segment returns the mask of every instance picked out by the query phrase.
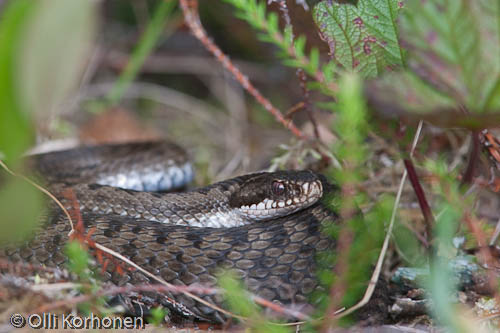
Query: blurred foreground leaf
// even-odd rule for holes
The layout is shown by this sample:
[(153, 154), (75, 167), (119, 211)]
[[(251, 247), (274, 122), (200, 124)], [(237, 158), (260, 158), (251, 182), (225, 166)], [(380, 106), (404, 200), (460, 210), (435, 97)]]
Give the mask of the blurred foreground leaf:
[(168, 314), (168, 310), (162, 307), (156, 307), (150, 310), (151, 315), (148, 318), (149, 322), (155, 326), (159, 327), (164, 323), (165, 319)]
[(286, 327), (273, 324), (265, 319), (265, 317), (261, 312), (260, 308), (251, 300), (251, 296), (245, 289), (242, 283), (236, 277), (236, 275), (230, 271), (223, 271), (218, 278), (218, 284), (225, 290), (224, 297), (228, 304), (230, 311), (236, 314), (244, 317), (248, 319), (246, 323), (247, 327), (251, 328), (256, 332), (273, 332), (277, 333), (284, 332), (288, 332)]
[[(409, 1), (401, 19), (401, 36), (406, 46), (409, 50), (409, 59), (415, 72), (425, 81), (430, 83), (436, 89), (452, 97), (460, 103), (467, 106), (472, 111), (482, 111), (487, 104), (493, 87), (498, 84), (500, 69), (500, 3), (495, 0), (480, 0), (476, 1), (460, 0), (448, 1), (434, 0), (425, 2), (419, 1)], [(499, 107), (500, 105), (487, 105), (491, 107)]]
[(79, 276), (80, 279), (84, 280), (88, 280), (90, 271), (89, 264), (90, 256), (87, 250), (83, 248), (81, 243), (77, 241), (71, 241), (66, 245), (65, 249), (65, 253), (68, 257), (69, 260), (67, 264), (69, 270)]
[[(22, 241), (31, 236), (33, 228), (37, 225), (43, 206), (43, 202), (42, 197), (39, 191), (25, 181), (19, 178), (10, 177), (4, 182), (0, 182), (0, 227), (2, 231), (0, 234), (0, 245)], [(2, 171), (1, 176), (5, 175)]]
[[(333, 126), (340, 139), (333, 147), (333, 152), (343, 164), (342, 168), (333, 170), (335, 182), (341, 186), (341, 193), (327, 198), (330, 208), (337, 213), (342, 223), (332, 223), (324, 227), (323, 231), (338, 242), (334, 251), (327, 251), (319, 254), (318, 262), (319, 270), (318, 277), (324, 289), (330, 290), (329, 298), (320, 287), (312, 293), (313, 303), (320, 303), (320, 310), (316, 315), (327, 318), (322, 330), (333, 324), (328, 321), (334, 311), (344, 306), (352, 306), (361, 298), (368, 285), (373, 266), (379, 253), (384, 236), (384, 222), (388, 222), (393, 204), (393, 199), (386, 197), (381, 197), (369, 212), (363, 215), (358, 207), (368, 202), (368, 198), (364, 192), (359, 190), (359, 184), (363, 182), (366, 177), (365, 161), (370, 158), (366, 143), (366, 134), (369, 124), (368, 116), (364, 99), (362, 95), (362, 82), (358, 74), (345, 74), (342, 78), (339, 85), (338, 104), (335, 111), (338, 115)], [(343, 318), (342, 324), (346, 323), (351, 318)]]
[(31, 16), (36, 7), (36, 2), (28, 0), (19, 0), (10, 2), (3, 11), (0, 20), (0, 90), (2, 93), (0, 95), (0, 152), (6, 156), (0, 158), (11, 159), (23, 152), (31, 141), (31, 125), (26, 114), (23, 114), (20, 103), (20, 95), (15, 82), (18, 74), (15, 69), (22, 30), (26, 22)]
[[(34, 112), (45, 112), (62, 102), (70, 90), (76, 85), (95, 26), (95, 8), (98, 2), (85, 0), (43, 0), (39, 1), (25, 0), (14, 0), (6, 4), (0, 20), (0, 103), (0, 155), (11, 162), (17, 159), (28, 147), (33, 140), (32, 116)], [(3, 231), (0, 242), (14, 241), (25, 237), (39, 220), (39, 216), (43, 206), (41, 192), (25, 181), (0, 171), (0, 227)], [(19, 163), (11, 163), (13, 170), (20, 174), (25, 174)]]
[(92, 45), (96, 28), (96, 1), (82, 0), (45, 0), (38, 1), (35, 15), (26, 21), (23, 38), (20, 42), (18, 70), (20, 76), (17, 85), (28, 112), (50, 112), (67, 98), (68, 94), (76, 88)]
[(438, 181), (434, 184), (436, 192), (441, 195), (436, 200), (436, 205), (439, 210), (433, 230), (435, 237), (433, 246), (435, 250), (431, 260), (431, 273), (429, 278), (426, 282), (427, 291), (434, 304), (433, 311), (438, 320), (449, 328), (452, 332), (466, 332), (461, 322), (456, 318), (460, 318), (456, 307), (453, 303), (454, 296), (457, 291), (457, 280), (453, 276), (449, 261), (456, 256), (456, 250), (453, 245), (453, 240), (465, 210), (472, 207), (472, 198), (465, 199), (460, 195), (459, 185), (454, 174), (449, 172), (446, 164), (440, 161), (426, 160), (426, 168), (430, 171), (437, 177)]
[(387, 74), (375, 80), (368, 82), (365, 91), (368, 104), (380, 114), (389, 118), (394, 118), (407, 123), (417, 123), (421, 120), (427, 121), (436, 126), (447, 128), (459, 127), (474, 130), (478, 130), (488, 127), (492, 127), (500, 125), (500, 112), (465, 112), (465, 109), (460, 107), (452, 97), (440, 92), (424, 82), (411, 72), (407, 71)]
[(500, 125), (500, 2), (493, 0), (480, 0), (476, 1), (458, 0), (451, 1), (437, 0), (409, 1), (401, 16), (401, 32), (400, 37), (404, 46), (408, 49), (407, 60), (408, 68), (406, 72), (392, 73), (380, 80), (375, 80), (368, 85), (367, 92), (369, 104), (375, 109), (387, 115), (412, 120), (423, 119), (442, 127), (462, 127), (475, 130)]

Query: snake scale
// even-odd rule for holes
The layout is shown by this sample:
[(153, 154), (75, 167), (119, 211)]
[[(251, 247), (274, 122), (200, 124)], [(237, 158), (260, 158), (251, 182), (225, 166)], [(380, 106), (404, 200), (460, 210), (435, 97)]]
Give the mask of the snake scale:
[[(92, 229), (91, 239), (127, 257), (143, 268), (172, 284), (183, 286), (197, 283), (206, 286), (216, 286), (216, 275), (221, 268), (230, 268), (244, 281), (250, 291), (269, 300), (285, 304), (306, 304), (310, 293), (317, 288), (315, 257), (318, 252), (334, 248), (334, 241), (320, 231), (323, 227), (337, 220), (337, 216), (322, 203), (322, 197), (334, 189), (324, 177), (309, 171), (286, 171), (245, 175), (182, 193), (150, 193), (143, 190), (168, 190), (182, 185), (192, 177), (192, 171), (187, 159), (177, 147), (167, 143), (156, 142), (152, 143), (112, 145), (89, 148), (82, 148), (37, 156), (30, 161), (48, 181), (52, 190), (68, 206), (72, 205), (60, 194), (68, 187), (73, 190), (79, 202), (83, 221), (87, 230)], [(50, 266), (63, 266), (66, 260), (62, 250), (67, 240), (70, 225), (62, 212), (56, 207), (38, 227), (35, 238), (22, 246), (12, 246), (2, 252), (12, 261), (20, 261)], [(228, 319), (225, 315), (183, 294), (161, 294), (145, 293), (144, 296), (184, 316), (204, 321), (221, 323)], [(112, 262), (101, 275), (104, 281), (110, 281), (117, 285), (155, 283), (140, 271), (117, 272)], [(220, 294), (200, 296), (205, 300), (219, 306), (225, 306)], [(104, 162), (111, 157), (113, 161), (110, 166)], [(133, 188), (121, 189), (116, 186)]]

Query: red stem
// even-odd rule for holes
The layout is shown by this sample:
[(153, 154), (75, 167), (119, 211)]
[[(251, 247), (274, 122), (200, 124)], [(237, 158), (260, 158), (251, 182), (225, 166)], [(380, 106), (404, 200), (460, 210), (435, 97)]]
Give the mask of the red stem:
[(431, 243), (428, 241), (432, 239), (432, 227), (434, 223), (434, 218), (431, 209), (429, 205), (422, 187), (419, 181), (416, 171), (412, 162), (410, 159), (404, 159), (404, 163), (408, 174), (409, 179), (411, 183), (418, 200), (424, 219), (426, 230), (426, 237), (429, 244)]

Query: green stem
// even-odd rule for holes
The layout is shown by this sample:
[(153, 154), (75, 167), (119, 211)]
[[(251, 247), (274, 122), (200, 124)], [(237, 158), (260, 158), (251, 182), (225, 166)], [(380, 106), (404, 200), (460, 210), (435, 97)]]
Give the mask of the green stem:
[(153, 49), (164, 30), (167, 18), (171, 13), (177, 2), (178, 1), (173, 0), (168, 1), (161, 1), (157, 7), (154, 14), (137, 46), (134, 50), (129, 61), (118, 79), (106, 97), (109, 106), (115, 105), (120, 101), (131, 82), (133, 81), (142, 65)]

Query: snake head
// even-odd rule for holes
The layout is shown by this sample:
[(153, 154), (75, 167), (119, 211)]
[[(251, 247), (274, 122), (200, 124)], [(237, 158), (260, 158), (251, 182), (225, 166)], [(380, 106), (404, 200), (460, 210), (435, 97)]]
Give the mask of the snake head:
[(288, 215), (308, 207), (317, 202), (323, 196), (323, 187), (320, 178), (314, 173), (310, 171), (280, 171), (282, 172), (265, 173), (261, 173), (249, 178), (240, 186), (239, 190), (234, 192), (229, 199), (229, 204), (233, 209), (237, 209), (240, 214), (250, 219), (257, 220), (267, 220)]

